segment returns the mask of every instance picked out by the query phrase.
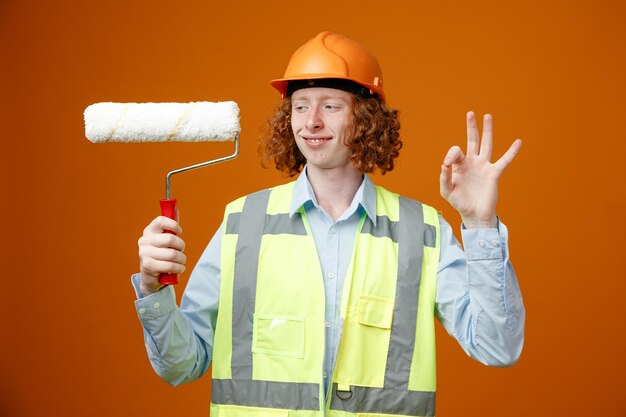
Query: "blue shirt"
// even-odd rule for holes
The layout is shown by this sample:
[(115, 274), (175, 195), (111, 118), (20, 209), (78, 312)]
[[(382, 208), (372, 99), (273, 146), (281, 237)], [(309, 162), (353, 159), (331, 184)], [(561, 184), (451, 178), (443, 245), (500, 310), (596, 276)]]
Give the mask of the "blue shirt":
[[(459, 343), (468, 355), (485, 364), (495, 366), (508, 366), (519, 358), (523, 344), (525, 312), (519, 287), (508, 255), (508, 231), (503, 223), (492, 229), (462, 229), (465, 253), (454, 236), (448, 223), (440, 215), (441, 231), (441, 252), (438, 273), (436, 300), (436, 315), (444, 327)], [(173, 285), (144, 298), (139, 291), (140, 275), (136, 274), (132, 279), (138, 298), (136, 305), (138, 316), (144, 328), (144, 339), (150, 361), (157, 374), (173, 386), (195, 380), (207, 371), (212, 355), (213, 338), (218, 308), (220, 279), (221, 226), (205, 250), (191, 275), (182, 298), (180, 309), (176, 304)], [(326, 347), (324, 365), (324, 381), (327, 389), (331, 377), (341, 336), (342, 324), (340, 313), (341, 294), (345, 275), (352, 253), (359, 220), (363, 212), (376, 223), (376, 193), (374, 185), (366, 174), (349, 208), (335, 221), (319, 206), (306, 175), (302, 173), (296, 182), (290, 210), (292, 216), (302, 205), (306, 211), (316, 245), (324, 279), (326, 295)]]

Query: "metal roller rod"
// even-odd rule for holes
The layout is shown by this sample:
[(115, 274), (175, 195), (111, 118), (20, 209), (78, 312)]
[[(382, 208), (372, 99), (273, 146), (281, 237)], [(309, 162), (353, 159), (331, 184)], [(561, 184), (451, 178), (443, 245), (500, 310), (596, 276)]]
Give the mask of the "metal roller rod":
[(235, 149), (233, 154), (220, 158), (178, 169), (169, 172), (166, 176), (166, 199), (170, 200), (170, 188), (171, 177), (176, 174), (208, 166), (227, 161), (233, 159), (238, 156), (239, 152), (239, 137), (236, 137), (234, 142)]

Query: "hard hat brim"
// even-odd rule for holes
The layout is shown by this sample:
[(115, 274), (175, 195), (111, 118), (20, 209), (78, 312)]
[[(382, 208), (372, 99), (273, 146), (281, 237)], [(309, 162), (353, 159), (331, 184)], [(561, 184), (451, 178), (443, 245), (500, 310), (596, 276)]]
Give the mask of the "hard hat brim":
[(294, 81), (298, 81), (322, 79), (340, 79), (353, 82), (354, 83), (362, 86), (369, 90), (372, 95), (376, 95), (381, 101), (385, 102), (385, 97), (382, 89), (378, 86), (371, 84), (362, 83), (354, 79), (343, 77), (337, 77), (336, 74), (316, 74), (314, 75), (309, 75), (301, 77), (296, 76), (292, 77), (271, 80), (270, 85), (276, 89), (282, 96), (284, 98), (288, 97), (288, 93), (287, 93), (289, 82)]

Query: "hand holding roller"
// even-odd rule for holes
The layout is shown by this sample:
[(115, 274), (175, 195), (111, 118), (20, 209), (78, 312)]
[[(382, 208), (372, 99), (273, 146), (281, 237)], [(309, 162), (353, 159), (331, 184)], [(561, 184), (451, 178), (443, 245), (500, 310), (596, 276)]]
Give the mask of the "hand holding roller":
[[(239, 152), (239, 138), (240, 130), (238, 105), (233, 101), (216, 103), (206, 102), (180, 103), (97, 103), (90, 106), (84, 111), (86, 137), (93, 143), (116, 142), (192, 142), (215, 141), (234, 141), (234, 152), (230, 155), (179, 169), (169, 172), (166, 177), (166, 198), (160, 202), (162, 215), (176, 220), (176, 199), (170, 199), (170, 184), (172, 176), (179, 173), (219, 163), (235, 158)], [(179, 275), (162, 273), (159, 278), (159, 283), (163, 285), (177, 284)]]

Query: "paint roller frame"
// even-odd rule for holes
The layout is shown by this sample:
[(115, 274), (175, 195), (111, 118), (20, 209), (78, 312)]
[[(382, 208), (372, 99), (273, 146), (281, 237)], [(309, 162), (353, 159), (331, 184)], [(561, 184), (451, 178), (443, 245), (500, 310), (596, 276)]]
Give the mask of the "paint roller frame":
[(239, 135), (236, 135), (233, 141), (234, 143), (234, 152), (230, 155), (216, 159), (173, 170), (167, 173), (166, 178), (166, 200), (170, 200), (171, 182), (171, 177), (177, 174), (193, 170), (200, 168), (206, 167), (230, 160), (235, 159), (239, 154), (240, 147), (239, 146)]

